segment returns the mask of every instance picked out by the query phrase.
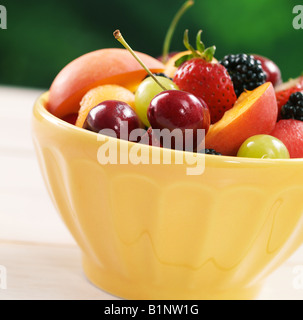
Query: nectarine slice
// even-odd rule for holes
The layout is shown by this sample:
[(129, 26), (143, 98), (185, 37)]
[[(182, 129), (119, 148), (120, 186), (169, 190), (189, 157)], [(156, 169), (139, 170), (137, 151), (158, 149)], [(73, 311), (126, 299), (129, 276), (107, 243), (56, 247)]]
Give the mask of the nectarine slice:
[(106, 100), (117, 100), (122, 101), (128, 103), (134, 110), (134, 103), (135, 97), (133, 93), (127, 89), (121, 86), (117, 85), (103, 85), (92, 89), (87, 92), (83, 98), (80, 103), (80, 108), (77, 120), (75, 125), (82, 128), (85, 121), (90, 110), (96, 106), (100, 103)]
[[(115, 84), (125, 87), (130, 90), (136, 87), (146, 75), (146, 71), (139, 64), (126, 49), (112, 48), (107, 48), (88, 53), (76, 59), (63, 68), (52, 83), (50, 90), (47, 108), (50, 112), (56, 116), (61, 118), (68, 114), (77, 113), (80, 107), (80, 102), (83, 96), (91, 89), (100, 85), (109, 84)], [(150, 56), (143, 53), (136, 52), (140, 58), (152, 72), (164, 72), (164, 66), (160, 61)]]
[(226, 111), (222, 119), (211, 126), (206, 136), (205, 143), (206, 148), (211, 148), (225, 155), (235, 156), (242, 143), (248, 138), (254, 135), (261, 134), (270, 134), (275, 126), (277, 120), (278, 108), (274, 89), (271, 83), (268, 82), (251, 91), (243, 92), (230, 110)]
[(191, 51), (183, 51), (177, 53), (170, 58), (169, 59), (166, 63), (164, 72), (168, 77), (173, 78), (177, 70), (177, 67), (175, 66), (175, 62), (180, 58), (185, 55), (187, 55), (191, 53)]

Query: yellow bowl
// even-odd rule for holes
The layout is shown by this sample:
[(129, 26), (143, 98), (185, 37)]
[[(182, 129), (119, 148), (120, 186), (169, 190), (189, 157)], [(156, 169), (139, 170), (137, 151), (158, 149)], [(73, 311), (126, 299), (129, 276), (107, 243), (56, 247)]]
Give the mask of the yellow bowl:
[[(195, 154), (199, 160), (205, 160), (205, 171), (199, 175), (187, 175), (189, 159), (186, 163), (158, 164), (101, 164), (98, 156), (101, 146), (117, 146), (119, 154), (128, 157), (135, 144), (96, 134), (71, 125), (51, 115), (45, 108), (49, 94), (45, 93), (34, 105), (32, 128), (35, 146), (44, 178), (52, 199), (65, 223), (82, 250), (84, 271), (89, 280), (99, 287), (115, 295), (128, 299), (255, 299), (267, 276), (289, 257), (303, 242), (303, 201), (303, 159), (293, 160), (265, 160)], [(161, 159), (169, 156), (173, 159), (181, 155), (193, 160), (194, 154), (142, 145), (142, 154), (151, 160), (151, 151), (160, 151)]]

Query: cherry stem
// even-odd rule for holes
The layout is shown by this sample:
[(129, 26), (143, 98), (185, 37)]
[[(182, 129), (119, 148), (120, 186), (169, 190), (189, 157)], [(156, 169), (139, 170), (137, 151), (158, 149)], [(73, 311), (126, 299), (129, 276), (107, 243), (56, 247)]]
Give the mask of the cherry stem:
[(164, 64), (168, 61), (168, 57), (171, 41), (175, 30), (178, 23), (180, 19), (186, 11), (189, 8), (194, 5), (194, 1), (192, 0), (187, 0), (179, 10), (176, 14), (171, 23), (171, 25), (170, 25), (165, 38), (164, 43), (162, 55), (162, 61)]
[(113, 34), (116, 40), (118, 40), (133, 56), (139, 63), (144, 69), (162, 89), (165, 91), (168, 89), (164, 87), (152, 73), (145, 65), (142, 61), (136, 54), (128, 44), (123, 37), (120, 31), (121, 30), (115, 30)]

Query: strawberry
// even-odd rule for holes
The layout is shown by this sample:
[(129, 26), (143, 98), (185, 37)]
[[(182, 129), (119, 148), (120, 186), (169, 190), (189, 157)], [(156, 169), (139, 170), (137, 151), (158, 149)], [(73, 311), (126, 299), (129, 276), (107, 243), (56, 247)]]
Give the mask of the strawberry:
[(303, 90), (303, 76), (301, 76), (295, 79), (290, 79), (289, 81), (284, 83), (280, 85), (275, 88), (276, 96), (278, 107), (278, 116), (280, 120), (281, 114), (281, 109), (287, 102), (288, 101), (291, 94)]
[(291, 158), (303, 158), (303, 121), (291, 119), (282, 120), (278, 121), (271, 135), (277, 138), (283, 142), (287, 148), (289, 152)]
[(228, 73), (225, 67), (218, 63), (213, 57), (215, 50), (215, 46), (205, 49), (204, 45), (201, 41), (201, 30), (198, 32), (196, 40), (197, 46), (197, 51), (189, 44), (188, 37), (188, 30), (186, 30), (184, 36), (184, 46), (193, 53), (182, 57), (175, 62), (178, 69), (173, 79), (180, 89), (189, 92), (203, 99), (208, 106), (210, 112), (212, 124), (221, 119), (225, 112), (232, 107), (237, 99), (231, 78)]

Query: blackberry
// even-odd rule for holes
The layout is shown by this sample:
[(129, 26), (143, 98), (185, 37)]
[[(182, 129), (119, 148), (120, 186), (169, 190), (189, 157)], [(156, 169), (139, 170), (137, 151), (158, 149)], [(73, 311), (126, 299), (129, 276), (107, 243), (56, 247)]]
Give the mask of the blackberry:
[(261, 62), (253, 57), (252, 55), (242, 54), (238, 54), (234, 55), (232, 54), (230, 55), (226, 55), (220, 62), (227, 70), (230, 76), (233, 83), (235, 92), (238, 97), (245, 90), (252, 90), (266, 82), (266, 74), (262, 68)]
[(303, 93), (301, 92), (296, 92), (292, 94), (291, 94), (288, 101), (281, 109), (281, 117), (284, 119), (294, 119), (298, 120), (303, 121)]
[(217, 152), (213, 149), (201, 149), (203, 150), (199, 150), (198, 153), (206, 154), (217, 155), (221, 156), (222, 154), (218, 152)]

